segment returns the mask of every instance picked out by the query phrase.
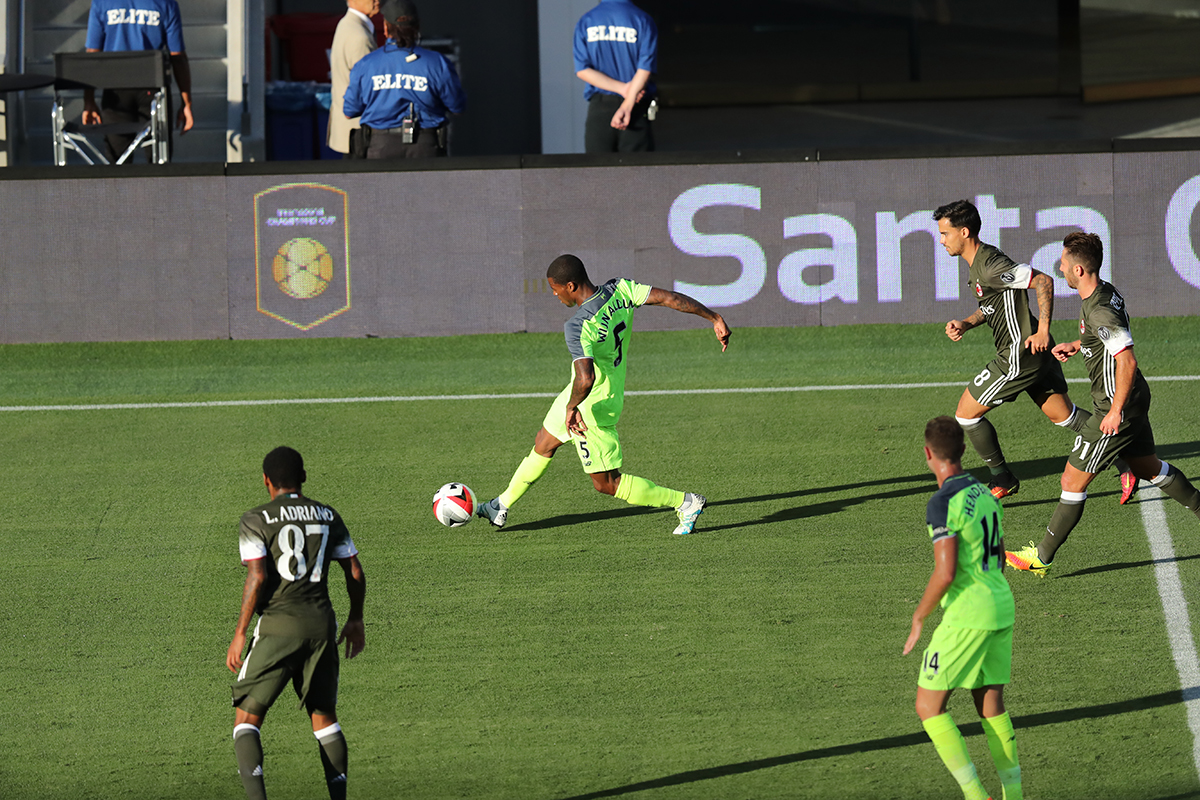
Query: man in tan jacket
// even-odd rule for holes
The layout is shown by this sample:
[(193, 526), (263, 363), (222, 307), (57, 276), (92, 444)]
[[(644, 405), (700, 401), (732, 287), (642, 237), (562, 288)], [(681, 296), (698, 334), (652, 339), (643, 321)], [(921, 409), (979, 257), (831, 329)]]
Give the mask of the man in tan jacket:
[(343, 102), (349, 79), (351, 69), (358, 60), (376, 48), (375, 28), (371, 18), (379, 13), (380, 0), (347, 0), (348, 11), (337, 25), (330, 53), (331, 75), (331, 102), (327, 140), (328, 146), (348, 158), (365, 157), (365, 152), (357, 152), (352, 143), (360, 126), (358, 118), (347, 118), (343, 112)]

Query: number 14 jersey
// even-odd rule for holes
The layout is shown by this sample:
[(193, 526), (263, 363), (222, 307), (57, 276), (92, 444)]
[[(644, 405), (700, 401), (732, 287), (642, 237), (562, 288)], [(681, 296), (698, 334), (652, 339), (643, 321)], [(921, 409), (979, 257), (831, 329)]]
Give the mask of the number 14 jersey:
[(1008, 582), (1002, 572), (1005, 556), (1002, 540), (1002, 508), (987, 488), (967, 472), (948, 477), (927, 504), (927, 527), (933, 543), (952, 535), (958, 538), (957, 567), (953, 582), (941, 601), (944, 611), (942, 625), (982, 630), (999, 630), (1012, 625), (1014, 620), (1014, 601)]
[(264, 558), (268, 577), (259, 608), (260, 621), (255, 634), (307, 638), (333, 638), (336, 630), (336, 620), (327, 589), (328, 568), (331, 562), (356, 555), (357, 551), (343, 522), (334, 509), (300, 494), (284, 492), (270, 502), (244, 513), (240, 525), (239, 546), (242, 562)]

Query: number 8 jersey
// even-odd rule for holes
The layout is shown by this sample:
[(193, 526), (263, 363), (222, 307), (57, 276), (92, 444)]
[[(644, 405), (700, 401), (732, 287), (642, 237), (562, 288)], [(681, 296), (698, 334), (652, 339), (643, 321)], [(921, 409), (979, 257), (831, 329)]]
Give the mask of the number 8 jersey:
[(1005, 557), (1002, 540), (1002, 508), (987, 488), (967, 472), (948, 477), (927, 504), (927, 527), (933, 543), (952, 535), (958, 538), (957, 565), (954, 580), (942, 599), (943, 625), (981, 630), (998, 630), (1011, 626), (1014, 621), (1014, 601), (1008, 582), (1002, 573)]
[(588, 411), (598, 424), (605, 427), (616, 426), (623, 406), (628, 346), (634, 310), (646, 302), (652, 287), (622, 278), (614, 278), (601, 286), (594, 295), (582, 304), (564, 326), (566, 343), (573, 360), (592, 358), (596, 381), (581, 406)]
[(264, 558), (268, 577), (258, 612), (261, 617), (255, 634), (305, 638), (333, 638), (336, 633), (336, 620), (327, 589), (328, 568), (332, 561), (357, 555), (357, 551), (343, 522), (334, 509), (296, 493), (282, 493), (270, 502), (244, 513), (240, 525), (239, 546), (242, 562)]

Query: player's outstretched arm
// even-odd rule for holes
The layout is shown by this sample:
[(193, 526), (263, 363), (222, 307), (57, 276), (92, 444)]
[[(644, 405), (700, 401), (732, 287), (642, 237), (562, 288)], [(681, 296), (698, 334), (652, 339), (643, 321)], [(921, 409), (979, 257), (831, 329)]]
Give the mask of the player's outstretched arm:
[(247, 561), (247, 575), (244, 587), (241, 610), (232, 641), (227, 650), (227, 667), (235, 673), (239, 671), (243, 663), (243, 654), (248, 629), (266, 582), (266, 570), (263, 558)]
[(731, 331), (721, 315), (687, 295), (656, 287), (652, 287), (645, 304), (650, 305), (661, 305), (680, 312), (694, 314), (711, 322), (716, 336), (721, 344), (723, 353), (726, 350), (731, 336)]
[(365, 573), (356, 555), (343, 559), (337, 559), (346, 575), (347, 591), (350, 601), (350, 609), (345, 623), (342, 628), (337, 644), (346, 643), (345, 658), (355, 658), (365, 647), (365, 628), (363, 620), (363, 610), (365, 601), (366, 587)]
[(1040, 353), (1049, 349), (1050, 335), (1050, 325), (1053, 316), (1054, 296), (1054, 287), (1053, 280), (1047, 274), (1034, 270), (1029, 284), (1035, 290), (1039, 312), (1039, 319), (1038, 330), (1025, 339), (1024, 345), (1029, 348), (1031, 353)]
[(948, 322), (945, 329), (946, 335), (953, 341), (958, 341), (962, 339), (964, 334), (971, 329), (983, 323), (984, 317), (982, 310), (978, 310), (964, 320), (953, 319)]
[(910, 632), (902, 652), (905, 656), (915, 647), (921, 636), (924, 619), (936, 608), (954, 580), (957, 564), (958, 541), (956, 536), (947, 536), (934, 542), (935, 566), (923, 595), (913, 615)]

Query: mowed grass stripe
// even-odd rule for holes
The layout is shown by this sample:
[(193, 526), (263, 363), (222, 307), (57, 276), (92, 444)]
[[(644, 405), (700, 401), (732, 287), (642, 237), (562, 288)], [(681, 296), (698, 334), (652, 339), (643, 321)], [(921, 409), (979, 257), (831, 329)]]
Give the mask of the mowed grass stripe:
[[(180, 402), (0, 406), (0, 412), (130, 410), (186, 408), (338, 404), (437, 401), (464, 401), (554, 398), (558, 393), (535, 392), (531, 393), (519, 393), (322, 398), (276, 398), (272, 399)], [(659, 396), (788, 393), (835, 391), (890, 390), (944, 388), (962, 385), (962, 381), (947, 382), (861, 384), (770, 387), (647, 390), (625, 392), (626, 396)], [(1147, 381), (1198, 381), (1200, 376), (1148, 376)], [(1067, 379), (1067, 383), (1090, 383), (1089, 379)]]

